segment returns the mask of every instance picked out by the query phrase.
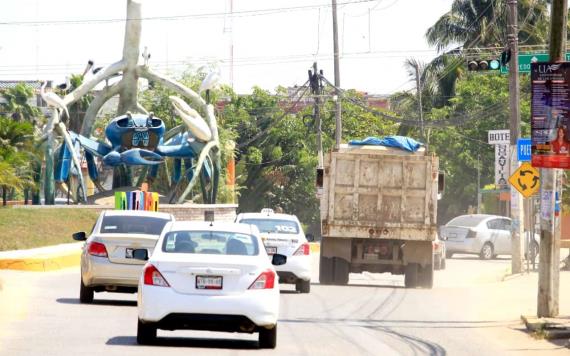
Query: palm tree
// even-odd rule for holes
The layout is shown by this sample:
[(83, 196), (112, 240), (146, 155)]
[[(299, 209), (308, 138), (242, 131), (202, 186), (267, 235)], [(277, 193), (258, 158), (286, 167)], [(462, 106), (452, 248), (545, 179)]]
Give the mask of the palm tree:
[(11, 114), (11, 117), (15, 120), (21, 120), (32, 121), (40, 115), (40, 110), (36, 107), (29, 104), (28, 100), (34, 96), (34, 89), (23, 83), (19, 83), (11, 88), (6, 89), (2, 92), (2, 96), (5, 102), (0, 104), (3, 110)]
[[(455, 0), (450, 11), (440, 17), (434, 25), (428, 29), (426, 36), (428, 43), (441, 52), (452, 46), (460, 46), (466, 49), (474, 47), (504, 47), (507, 43), (507, 0)], [(548, 0), (518, 0), (519, 40), (521, 44), (530, 45), (545, 44), (548, 32)]]
[[(407, 58), (404, 64), (408, 75), (409, 81), (416, 85), (415, 91), (410, 90), (396, 93), (390, 97), (391, 109), (410, 119), (414, 119), (423, 118), (423, 113), (428, 112), (437, 104), (438, 96), (438, 87), (435, 78), (429, 70), (430, 65), (413, 58)], [(409, 135), (412, 130), (417, 126), (412, 126), (401, 124), (398, 130), (398, 134), (404, 136)]]
[(34, 184), (32, 178), (30, 162), (33, 155), (32, 150), (32, 141), (33, 125), (29, 122), (18, 122), (10, 118), (0, 117), (0, 174), (0, 186), (2, 189), (2, 195), (3, 205), (6, 205), (7, 197), (9, 191), (19, 190), (31, 188)]

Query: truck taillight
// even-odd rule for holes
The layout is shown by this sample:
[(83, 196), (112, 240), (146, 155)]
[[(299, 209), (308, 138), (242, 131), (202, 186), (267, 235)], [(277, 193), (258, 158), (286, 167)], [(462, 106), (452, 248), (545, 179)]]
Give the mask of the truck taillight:
[(308, 255), (310, 254), (310, 247), (309, 243), (304, 243), (294, 252), (293, 256), (297, 256)]
[(150, 285), (164, 287), (170, 287), (170, 286), (166, 280), (154, 265), (150, 264), (147, 264), (144, 269), (144, 284), (146, 285)]
[(275, 276), (275, 272), (271, 270), (267, 270), (263, 272), (262, 272), (250, 286), (249, 289), (270, 289), (274, 288)]
[(101, 257), (108, 257), (107, 251), (105, 245), (101, 243), (95, 242), (90, 242), (88, 245), (87, 250), (89, 255)]

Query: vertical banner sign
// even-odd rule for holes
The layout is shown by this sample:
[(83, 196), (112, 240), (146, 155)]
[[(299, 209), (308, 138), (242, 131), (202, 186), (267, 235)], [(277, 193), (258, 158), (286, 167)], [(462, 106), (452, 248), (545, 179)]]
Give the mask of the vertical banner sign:
[(532, 155), (531, 162), (534, 167), (553, 168), (561, 168), (566, 169), (570, 168), (570, 90), (570, 61), (561, 63), (531, 63), (531, 127)]
[(495, 144), (495, 184), (500, 186), (504, 186), (508, 184), (509, 172), (509, 168), (508, 164), (509, 160), (509, 146), (506, 144)]

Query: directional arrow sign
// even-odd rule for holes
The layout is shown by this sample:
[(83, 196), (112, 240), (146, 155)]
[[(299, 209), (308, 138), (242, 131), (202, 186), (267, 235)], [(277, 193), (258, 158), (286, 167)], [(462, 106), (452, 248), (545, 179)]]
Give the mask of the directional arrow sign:
[(539, 174), (538, 170), (529, 163), (524, 162), (509, 179), (509, 183), (515, 188), (526, 198), (530, 197), (538, 191), (540, 187), (540, 183)]

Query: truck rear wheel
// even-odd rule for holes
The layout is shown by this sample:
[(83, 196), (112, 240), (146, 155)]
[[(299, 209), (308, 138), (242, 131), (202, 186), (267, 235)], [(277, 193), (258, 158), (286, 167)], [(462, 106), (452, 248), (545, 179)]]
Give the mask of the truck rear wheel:
[(414, 288), (417, 286), (418, 282), (418, 273), (419, 265), (416, 263), (410, 263), (405, 266), (405, 287), (408, 288)]
[(319, 272), (319, 280), (320, 284), (325, 285), (329, 285), (333, 283), (333, 259), (331, 258), (325, 257), (321, 255), (320, 257)]
[(349, 278), (349, 272), (350, 266), (347, 261), (343, 259), (338, 257), (333, 257), (334, 273), (334, 277), (333, 275), (335, 285), (347, 285)]
[(420, 267), (420, 268), (418, 276), (418, 282), (420, 287), (430, 289), (433, 287), (434, 271), (433, 264), (431, 264), (426, 266)]

